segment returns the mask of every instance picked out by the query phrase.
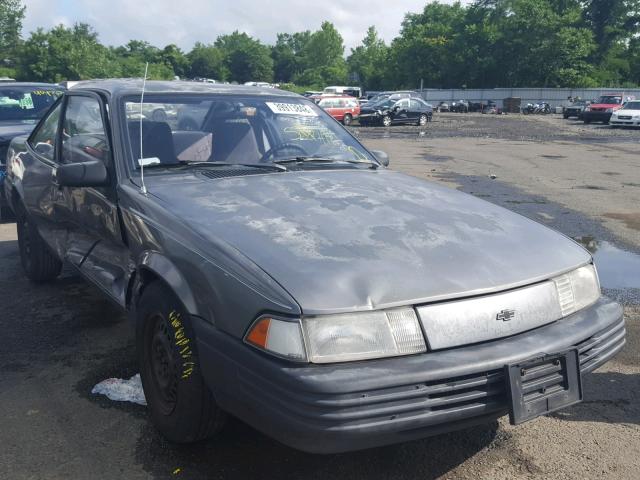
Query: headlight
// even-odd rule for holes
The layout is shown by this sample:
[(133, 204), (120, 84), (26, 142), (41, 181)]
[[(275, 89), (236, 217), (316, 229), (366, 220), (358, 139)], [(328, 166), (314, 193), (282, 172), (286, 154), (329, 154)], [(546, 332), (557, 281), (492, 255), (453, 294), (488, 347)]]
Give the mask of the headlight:
[(259, 318), (251, 327), (245, 337), (245, 342), (264, 351), (280, 357), (299, 362), (325, 363), (342, 362), (399, 356), (426, 352), (426, 345), (419, 321), (413, 308), (401, 308), (382, 311), (316, 316), (303, 318), (302, 322), (278, 319), (267, 316)]
[(567, 316), (584, 308), (596, 302), (601, 295), (600, 286), (596, 270), (594, 265), (588, 265), (553, 279), (557, 289), (561, 310), (563, 317)]
[(590, 107), (586, 107), (584, 110), (584, 112), (588, 112), (592, 110), (591, 109)]
[(604, 111), (607, 113), (612, 113), (613, 111), (613, 109), (612, 108), (608, 108)]
[(341, 362), (398, 356), (426, 352), (426, 346), (423, 334), (415, 312), (413, 308), (392, 309), (394, 310), (342, 314), (310, 317), (303, 319), (302, 325), (308, 348), (308, 360), (315, 363)]

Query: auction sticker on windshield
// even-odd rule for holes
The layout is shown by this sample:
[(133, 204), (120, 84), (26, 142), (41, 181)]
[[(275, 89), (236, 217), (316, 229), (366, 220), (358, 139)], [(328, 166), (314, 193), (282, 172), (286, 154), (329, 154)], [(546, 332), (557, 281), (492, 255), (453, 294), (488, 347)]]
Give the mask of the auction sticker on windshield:
[(276, 114), (281, 114), (303, 116), (318, 116), (316, 112), (308, 105), (292, 103), (287, 103), (265, 102), (268, 107)]

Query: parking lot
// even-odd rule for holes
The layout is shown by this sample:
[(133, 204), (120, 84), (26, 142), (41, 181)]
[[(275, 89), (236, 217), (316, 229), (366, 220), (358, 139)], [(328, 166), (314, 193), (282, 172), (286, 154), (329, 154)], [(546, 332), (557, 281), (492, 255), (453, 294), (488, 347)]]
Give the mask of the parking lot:
[(150, 423), (144, 407), (126, 403), (116, 403), (90, 393), (95, 384), (108, 377), (128, 378), (137, 372), (132, 332), (123, 315), (69, 269), (52, 285), (34, 286), (21, 273), (14, 223), (0, 224), (0, 298), (4, 307), (0, 328), (4, 342), (0, 354), (0, 444), (0, 478), (273, 478), (300, 479), (557, 478), (594, 478), (637, 479), (640, 468), (640, 247), (640, 131), (566, 121), (559, 116), (437, 114), (427, 127), (351, 127), (366, 146), (390, 153), (391, 168), (471, 193), (548, 225), (582, 242), (595, 256), (604, 290), (624, 304), (629, 344), (617, 358), (584, 379), (585, 403), (514, 428), (505, 418), (492, 424), (425, 440), (366, 451), (328, 456), (309, 455), (284, 447), (236, 420), (229, 422), (219, 438), (193, 446), (174, 446), (158, 435)]

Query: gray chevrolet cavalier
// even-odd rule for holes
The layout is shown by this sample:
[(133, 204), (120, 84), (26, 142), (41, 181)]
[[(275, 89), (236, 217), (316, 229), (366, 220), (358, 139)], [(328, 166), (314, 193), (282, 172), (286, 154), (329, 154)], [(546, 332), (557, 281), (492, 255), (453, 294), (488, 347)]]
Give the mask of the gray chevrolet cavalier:
[[(26, 275), (35, 282), (53, 281), (66, 261), (128, 313), (134, 326), (143, 386), (153, 421), (168, 440), (191, 443), (220, 431), (226, 414), (234, 415), (289, 446), (312, 452), (338, 452), (406, 441), (489, 421), (508, 413), (515, 425), (582, 400), (582, 377), (614, 356), (626, 343), (622, 307), (602, 296), (590, 253), (564, 236), (523, 217), (469, 195), (387, 169), (388, 159), (382, 152), (368, 151), (338, 123), (304, 97), (271, 89), (175, 82), (148, 82), (143, 95), (141, 80), (84, 81), (58, 100), (29, 137), (14, 138), (9, 150), (5, 194), (16, 215), (21, 259)], [(158, 121), (146, 116), (159, 105), (199, 118), (199, 125), (181, 131), (176, 117)]]

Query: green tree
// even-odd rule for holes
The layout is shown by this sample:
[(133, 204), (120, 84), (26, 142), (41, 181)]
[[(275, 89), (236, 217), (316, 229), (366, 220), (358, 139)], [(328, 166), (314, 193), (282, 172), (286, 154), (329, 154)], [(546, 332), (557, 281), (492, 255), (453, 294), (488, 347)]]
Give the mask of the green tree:
[(270, 49), (259, 41), (254, 39), (246, 34), (236, 31), (231, 34), (218, 37), (214, 45), (222, 52), (224, 60), (224, 64), (228, 70), (231, 79), (241, 83), (249, 81), (272, 81), (273, 77), (273, 62)]
[(403, 22), (400, 36), (393, 40), (391, 47), (390, 68), (395, 71), (396, 85), (405, 87), (414, 88), (420, 85), (420, 81), (424, 80), (425, 86), (439, 88), (455, 87), (459, 82), (459, 73), (463, 66), (462, 53), (459, 37), (464, 28), (466, 16), (466, 9), (458, 2), (450, 5), (434, 2), (425, 6), (423, 12), (416, 14), (407, 14)]
[(229, 79), (229, 73), (225, 63), (224, 53), (218, 48), (213, 45), (207, 45), (197, 42), (191, 51), (187, 55), (187, 59), (189, 63), (189, 75), (192, 77), (198, 77), (209, 78), (223, 81)]
[(294, 81), (299, 84), (320, 87), (329, 84), (339, 84), (347, 82), (347, 66), (344, 57), (344, 45), (342, 37), (331, 22), (324, 21), (319, 30), (310, 34), (300, 53), (300, 61), (302, 72), (294, 77)]
[(118, 64), (112, 52), (98, 42), (97, 35), (88, 24), (78, 23), (69, 28), (60, 25), (48, 31), (41, 29), (36, 30), (25, 42), (21, 52), (21, 61), (19, 67), (19, 75), (21, 79), (33, 81), (55, 82), (95, 78), (106, 78), (120, 75)]
[(272, 48), (271, 55), (274, 62), (274, 79), (282, 83), (291, 82), (296, 76), (301, 74), (304, 69), (304, 52), (311, 36), (311, 31), (304, 31), (291, 34), (283, 33), (278, 33), (276, 43)]
[(0, 76), (15, 74), (14, 68), (17, 62), (18, 52), (20, 46), (22, 25), (26, 8), (22, 5), (20, 0), (0, 0)]
[(368, 90), (380, 90), (384, 89), (386, 84), (385, 79), (388, 53), (388, 49), (383, 40), (379, 38), (378, 34), (374, 26), (370, 26), (361, 45), (357, 46), (352, 52), (347, 61), (350, 72), (356, 76), (361, 86)]
[(165, 64), (171, 67), (175, 75), (182, 77), (186, 76), (188, 73), (189, 65), (189, 61), (183, 51), (174, 44), (171, 44), (166, 46), (160, 53), (161, 58)]
[(633, 68), (634, 48), (637, 48), (636, 38), (640, 32), (640, 0), (582, 0), (584, 24), (593, 31), (596, 47), (591, 58), (591, 62), (595, 68), (595, 76), (597, 83), (604, 85), (620, 85), (629, 81)]

